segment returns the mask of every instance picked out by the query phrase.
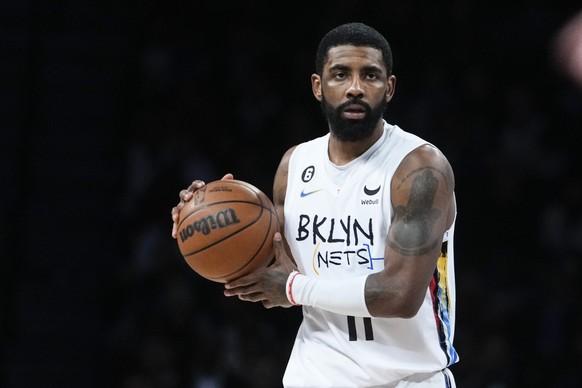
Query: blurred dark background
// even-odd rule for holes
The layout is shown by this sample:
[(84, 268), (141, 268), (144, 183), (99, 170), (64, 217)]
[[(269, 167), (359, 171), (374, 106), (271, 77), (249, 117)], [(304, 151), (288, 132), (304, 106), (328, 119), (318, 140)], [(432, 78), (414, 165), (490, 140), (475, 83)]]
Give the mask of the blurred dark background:
[(0, 228), (0, 385), (7, 387), (94, 387), (151, 388), (278, 387), (301, 315), (298, 309), (264, 310), (261, 306), (224, 298), (221, 285), (203, 280), (187, 267), (170, 235), (170, 209), (178, 202), (178, 192), (196, 178), (213, 181), (227, 172), (253, 183), (271, 197), (272, 178), (281, 156), (289, 146), (327, 132), (309, 83), (317, 44), (324, 33), (342, 22), (363, 21), (382, 31), (393, 46), (397, 92), (386, 113), (387, 120), (432, 141), (446, 153), (456, 173), (459, 210), (456, 247), (457, 299), (456, 345), (462, 361), (452, 367), (459, 387), (572, 387), (578, 384), (582, 354), (582, 313), (579, 283), (582, 251), (582, 199), (581, 168), (582, 90), (556, 66), (552, 46), (557, 30), (582, 7), (575, 1), (304, 1), (60, 1), (10, 0), (0, 2), (0, 169), (1, 173)]

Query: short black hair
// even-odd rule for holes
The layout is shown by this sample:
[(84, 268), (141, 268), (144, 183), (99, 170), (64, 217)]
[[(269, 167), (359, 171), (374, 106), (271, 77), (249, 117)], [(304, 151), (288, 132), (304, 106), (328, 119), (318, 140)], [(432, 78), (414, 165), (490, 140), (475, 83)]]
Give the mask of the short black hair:
[(327, 59), (329, 50), (334, 47), (342, 45), (348, 45), (369, 47), (377, 49), (381, 51), (383, 59), (388, 75), (391, 75), (393, 66), (392, 53), (390, 46), (386, 38), (375, 29), (363, 23), (354, 22), (341, 25), (328, 32), (321, 40), (317, 49), (315, 66), (317, 74), (322, 75), (324, 64)]

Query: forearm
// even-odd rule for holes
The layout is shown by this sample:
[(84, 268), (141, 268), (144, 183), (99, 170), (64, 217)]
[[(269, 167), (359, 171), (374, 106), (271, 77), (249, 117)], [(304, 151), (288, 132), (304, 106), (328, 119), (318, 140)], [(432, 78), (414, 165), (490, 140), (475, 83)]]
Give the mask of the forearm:
[(294, 271), (289, 277), (287, 281), (286, 288), (287, 297), (292, 304), (316, 307), (321, 309), (340, 314), (365, 317), (371, 317), (366, 304), (365, 291), (367, 275), (344, 279), (336, 280), (323, 279), (306, 276)]

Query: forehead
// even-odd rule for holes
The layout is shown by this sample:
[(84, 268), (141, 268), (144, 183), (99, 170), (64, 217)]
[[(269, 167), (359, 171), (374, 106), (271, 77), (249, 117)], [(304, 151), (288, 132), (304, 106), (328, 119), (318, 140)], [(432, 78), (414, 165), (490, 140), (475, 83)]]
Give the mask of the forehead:
[(381, 51), (375, 48), (362, 46), (344, 45), (333, 47), (328, 50), (327, 59), (324, 65), (324, 69), (338, 66), (361, 67), (365, 66), (367, 67), (374, 66), (378, 67), (384, 71), (386, 71)]

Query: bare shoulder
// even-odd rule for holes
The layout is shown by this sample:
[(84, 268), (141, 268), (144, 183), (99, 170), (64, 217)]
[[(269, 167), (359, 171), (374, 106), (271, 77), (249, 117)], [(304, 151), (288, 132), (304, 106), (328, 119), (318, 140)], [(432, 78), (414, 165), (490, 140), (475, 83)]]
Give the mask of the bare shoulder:
[(437, 148), (429, 144), (425, 144), (413, 150), (405, 157), (396, 171), (392, 181), (392, 185), (393, 189), (398, 189), (407, 184), (414, 182), (415, 178), (422, 177), (428, 178), (429, 176), (438, 181), (440, 190), (452, 195), (455, 187), (455, 180), (453, 170), (448, 160), (442, 152)]
[(281, 160), (277, 169), (274, 180), (273, 195), (275, 205), (281, 205), (284, 201), (285, 195), (287, 187), (288, 169), (291, 156), (296, 146), (293, 146), (286, 151)]
[(284, 154), (281, 160), (280, 165), (280, 166), (283, 165), (287, 168), (289, 163), (290, 158), (297, 145), (290, 147)]

